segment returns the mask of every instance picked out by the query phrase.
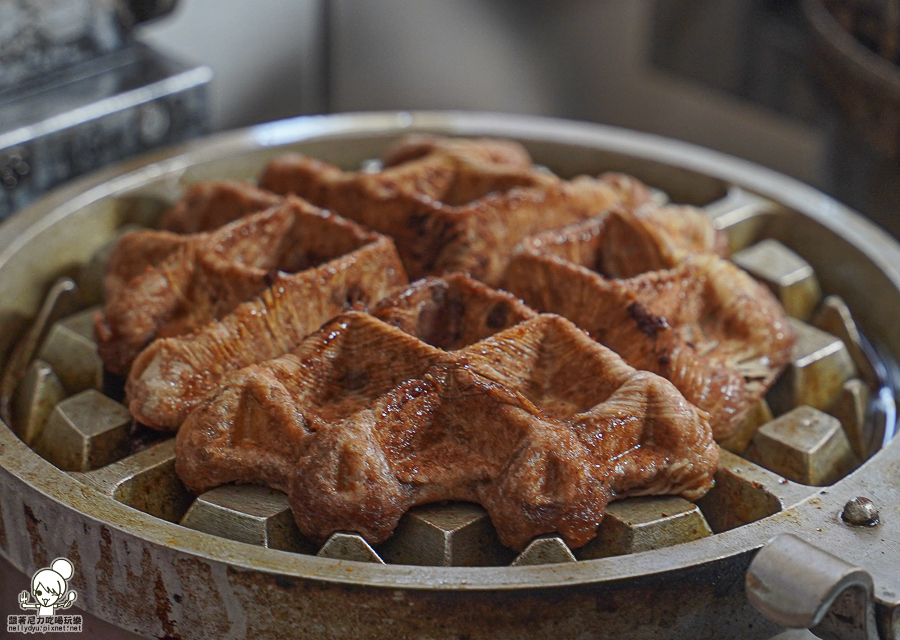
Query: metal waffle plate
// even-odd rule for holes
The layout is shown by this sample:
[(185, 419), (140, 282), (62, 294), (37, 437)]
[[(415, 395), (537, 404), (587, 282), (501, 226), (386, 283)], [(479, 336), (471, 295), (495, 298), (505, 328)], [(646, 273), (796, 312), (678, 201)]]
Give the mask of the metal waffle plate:
[[(137, 593), (148, 588), (112, 565), (98, 563), (91, 582), (85, 576), (86, 606), (103, 617), (153, 633), (175, 628), (182, 637), (216, 637), (213, 624), (189, 625), (191, 618), (232, 599), (245, 618), (221, 627), (277, 637), (276, 627), (246, 615), (284, 609), (258, 592), (292, 604), (284, 620), (303, 616), (336, 637), (387, 632), (365, 607), (410, 629), (441, 628), (441, 638), (469, 629), (477, 638), (502, 629), (514, 636), (534, 635), (549, 627), (616, 630), (640, 637), (651, 628), (622, 617), (647, 605), (616, 600), (650, 589), (675, 606), (680, 590), (664, 587), (671, 582), (699, 585), (689, 610), (734, 610), (704, 622), (711, 632), (731, 629), (771, 635), (774, 628), (745, 606), (739, 584), (721, 578), (742, 573), (752, 551), (781, 529), (821, 534), (832, 544), (849, 530), (838, 518), (841, 497), (863, 478), (884, 480), (877, 469), (891, 453), (891, 372), (900, 337), (878, 311), (900, 307), (899, 279), (882, 254), (899, 250), (887, 237), (817, 193), (768, 172), (689, 147), (604, 128), (540, 120), (424, 114), (413, 117), (400, 114), (300, 120), (269, 125), (197, 146), (194, 151), (138, 166), (137, 173), (101, 176), (50, 201), (0, 231), (0, 322), (8, 343), (26, 344), (5, 367), (21, 370), (9, 414), (21, 441), (6, 432), (0, 461), (6, 470), (3, 482), (16, 491), (1, 499), (0, 548), (22, 570), (40, 569), (42, 560), (85, 548), (101, 558), (123, 555), (160, 578), (165, 617), (135, 604), (115, 607), (101, 586), (119, 578)], [(157, 440), (133, 425), (121, 400), (121, 382), (103, 374), (88, 325), (106, 246), (124, 224), (150, 225), (188, 183), (212, 177), (251, 178), (281, 143), (351, 168), (380, 151), (393, 136), (412, 129), (467, 135), (508, 135), (523, 140), (536, 159), (564, 176), (610, 170), (629, 171), (679, 201), (701, 205), (727, 234), (736, 262), (775, 291), (792, 317), (799, 338), (790, 367), (739, 432), (724, 444), (715, 488), (696, 505), (674, 497), (630, 499), (611, 504), (595, 541), (573, 552), (556, 536), (540, 536), (518, 555), (500, 545), (483, 508), (469, 504), (425, 505), (406, 514), (392, 539), (374, 549), (355, 533), (337, 533), (319, 548), (297, 532), (284, 495), (265, 488), (224, 486), (197, 497), (187, 494), (174, 472), (173, 440)], [(557, 602), (557, 610), (525, 619), (489, 613), (497, 602), (529, 602)], [(348, 597), (356, 614), (346, 620), (322, 600), (328, 594)], [(82, 524), (83, 533), (51, 531), (52, 516)], [(877, 594), (889, 612), (896, 604), (885, 586)], [(616, 610), (596, 609), (599, 596), (614, 598)], [(669, 624), (688, 630), (685, 616), (673, 616)], [(178, 568), (179, 561), (205, 575), (197, 578)], [(53, 245), (54, 261), (40, 260)], [(836, 268), (835, 255), (851, 268)], [(13, 286), (26, 294), (11, 298)], [(695, 627), (687, 637), (704, 637)]]

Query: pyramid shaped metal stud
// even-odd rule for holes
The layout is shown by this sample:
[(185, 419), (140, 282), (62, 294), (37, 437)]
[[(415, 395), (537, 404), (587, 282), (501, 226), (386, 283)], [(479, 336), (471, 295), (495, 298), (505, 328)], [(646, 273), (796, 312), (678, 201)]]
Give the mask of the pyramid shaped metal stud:
[(823, 486), (837, 481), (856, 467), (858, 462), (848, 439), (838, 419), (808, 406), (802, 406), (759, 428), (746, 452), (747, 458), (784, 477), (806, 485)]
[(361, 562), (370, 562), (384, 565), (384, 561), (377, 553), (359, 534), (351, 533), (337, 532), (332, 534), (316, 555), (339, 560), (349, 560)]
[(14, 401), (13, 423), (17, 433), (27, 444), (33, 443), (42, 431), (54, 409), (65, 397), (65, 392), (61, 383), (50, 365), (40, 359), (32, 361), (26, 371), (24, 378), (19, 382)]
[(312, 552), (313, 548), (302, 536), (295, 525), (286, 494), (266, 487), (251, 485), (225, 485), (211, 490), (198, 497), (181, 520), (183, 526), (230, 539), (266, 547), (298, 552)]
[(526, 566), (563, 563), (577, 561), (570, 549), (560, 537), (552, 536), (541, 536), (531, 541), (528, 545), (516, 558), (510, 565), (514, 566)]
[(855, 376), (856, 370), (847, 348), (839, 338), (792, 318), (790, 322), (796, 337), (790, 364), (768, 393), (766, 398), (775, 415), (780, 415), (798, 406), (805, 405), (826, 411), (836, 399), (845, 381)]
[(584, 559), (621, 555), (666, 547), (712, 535), (711, 529), (697, 506), (680, 497), (672, 496), (633, 498), (615, 502), (609, 504), (596, 538), (580, 549), (579, 558)]
[(821, 290), (813, 269), (805, 260), (782, 244), (772, 239), (767, 239), (734, 254), (731, 259), (737, 265), (768, 286), (779, 299), (788, 315), (803, 320), (807, 319), (818, 304), (821, 298)]
[(127, 408), (93, 389), (89, 389), (67, 399), (57, 405), (40, 435), (35, 442), (35, 451), (63, 470), (74, 471), (86, 471), (104, 466), (125, 456), (130, 452), (130, 440), (128, 431), (133, 421)]
[(501, 546), (487, 513), (481, 506), (469, 503), (452, 503), (444, 505), (427, 505), (410, 510), (401, 520), (393, 536), (379, 547), (379, 552), (389, 563), (438, 566), (485, 566), (507, 564), (511, 559), (511, 553)]
[(102, 390), (103, 381), (103, 364), (99, 357), (93, 331), (93, 319), (94, 309), (89, 309), (60, 320), (52, 326), (37, 356), (49, 364), (59, 378), (67, 394), (72, 395), (88, 389)]

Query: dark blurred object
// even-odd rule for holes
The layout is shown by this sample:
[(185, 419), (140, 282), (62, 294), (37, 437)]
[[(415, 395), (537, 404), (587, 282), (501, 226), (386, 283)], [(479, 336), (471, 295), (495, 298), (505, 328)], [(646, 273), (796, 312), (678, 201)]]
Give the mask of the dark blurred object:
[(715, 4), (697, 0), (656, 0), (651, 57), (655, 67), (713, 87), (820, 130), (826, 148), (818, 186), (870, 218), (895, 236), (900, 238), (900, 71), (895, 63), (900, 52), (900, 0), (788, 0), (724, 0)]
[(133, 25), (171, 13), (175, 0), (146, 1), (100, 0), (0, 0), (0, 220), (62, 182), (125, 157), (207, 132), (207, 86), (212, 76), (208, 68), (183, 65), (131, 39)]
[(830, 0), (824, 3), (818, 0), (804, 0), (802, 5), (815, 37), (815, 62), (823, 83), (840, 112), (840, 118), (831, 137), (827, 170), (831, 191), (840, 199), (864, 212), (894, 235), (900, 238), (900, 70), (897, 66), (900, 10), (896, 1)]
[(816, 3), (806, 9), (812, 20), (817, 20), (816, 14), (823, 5), (843, 29), (853, 35), (859, 43), (889, 62), (898, 63), (900, 27), (900, 5), (897, 0), (830, 0)]
[(772, 110), (784, 116), (798, 119), (808, 124), (819, 125), (824, 120), (817, 84), (810, 60), (810, 34), (796, 0), (724, 0), (714, 3), (697, 0), (655, 0), (651, 57), (655, 67), (701, 82)]
[(166, 15), (172, 12), (177, 3), (176, 0), (126, 0), (124, 4), (133, 17), (134, 23), (138, 23), (153, 20)]

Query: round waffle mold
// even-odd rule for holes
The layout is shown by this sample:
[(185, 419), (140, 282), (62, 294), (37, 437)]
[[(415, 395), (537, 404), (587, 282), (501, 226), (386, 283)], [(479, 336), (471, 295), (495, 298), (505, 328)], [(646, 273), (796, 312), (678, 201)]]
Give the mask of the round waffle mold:
[[(29, 573), (62, 556), (75, 560), (80, 606), (116, 624), (155, 637), (545, 637), (550, 634), (651, 638), (664, 629), (670, 637), (767, 637), (777, 630), (746, 603), (742, 578), (756, 550), (777, 533), (792, 532), (872, 573), (878, 613), (890, 628), (900, 597), (897, 567), (888, 561), (900, 538), (900, 503), (894, 471), (900, 459), (896, 442), (887, 442), (893, 424), (882, 415), (884, 446), (853, 473), (822, 489), (794, 482), (724, 450), (716, 488), (698, 507), (714, 534), (672, 546), (661, 537), (622, 556), (573, 558), (552, 541), (536, 540), (530, 556), (496, 550), (478, 512), (422, 509), (403, 536), (441, 538), (427, 559), (400, 543), (375, 550), (361, 547), (352, 535), (335, 535), (319, 550), (285, 532), (279, 494), (239, 495), (267, 525), (261, 539), (249, 529), (244, 542), (190, 528), (189, 513), (202, 501), (211, 511), (236, 499), (225, 490), (192, 503), (172, 476), (172, 440), (147, 443), (136, 452), (123, 445), (107, 460), (85, 462), (86, 471), (65, 472), (39, 455), (7, 427), (0, 429), (0, 551), (18, 568)], [(56, 280), (72, 275), (87, 293), (91, 260), (126, 224), (151, 222), (192, 183), (210, 179), (251, 179), (269, 159), (290, 149), (352, 169), (380, 153), (405, 132), (509, 137), (522, 142), (537, 161), (564, 177), (611, 170), (633, 174), (677, 201), (701, 206), (728, 234), (732, 252), (750, 249), (763, 239), (776, 241), (811, 266), (823, 291), (845, 300), (860, 328), (892, 361), (900, 356), (900, 328), (893, 320), (900, 309), (900, 247), (884, 233), (824, 195), (779, 174), (685, 144), (601, 126), (523, 117), (443, 113), (398, 113), (301, 118), (216, 137), (104, 171), (49, 196), (0, 228), (0, 323), (4, 354), (23, 339)], [(70, 310), (39, 344), (50, 369), (33, 366), (32, 379), (54, 389), (66, 405), (61, 422), (108, 399), (95, 388), (104, 382), (88, 376), (51, 380), (59, 353), (76, 353), (86, 339), (83, 319)], [(867, 531), (847, 526), (839, 517), (845, 502), (859, 495), (871, 497), (880, 509), (880, 525)], [(784, 412), (803, 390), (804, 359), (780, 391)], [(765, 274), (766, 264), (751, 252), (737, 255), (756, 276), (788, 289), (783, 274)], [(624, 507), (614, 518), (627, 531), (637, 516)], [(813, 332), (812, 355), (835, 351)], [(67, 284), (57, 285), (57, 313), (64, 313)]]

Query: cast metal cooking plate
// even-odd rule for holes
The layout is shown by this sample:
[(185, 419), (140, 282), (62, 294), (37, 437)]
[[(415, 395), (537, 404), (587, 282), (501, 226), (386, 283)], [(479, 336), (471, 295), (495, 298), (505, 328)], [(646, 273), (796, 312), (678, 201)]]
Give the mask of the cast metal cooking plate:
[[(226, 530), (214, 534), (192, 529), (188, 503), (171, 471), (171, 440), (153, 443), (133, 455), (125, 446), (108, 459), (50, 464), (4, 425), (0, 427), (0, 550), (17, 567), (28, 574), (63, 556), (73, 560), (80, 606), (116, 624), (149, 636), (190, 638), (381, 637), (477, 638), (562, 636), (656, 638), (769, 637), (779, 629), (747, 602), (747, 591), (767, 617), (790, 626), (815, 626), (836, 599), (820, 630), (824, 634), (867, 633), (896, 638), (900, 583), (896, 553), (900, 539), (900, 503), (896, 478), (900, 457), (897, 442), (888, 442), (859, 469), (828, 487), (797, 484), (736, 456), (725, 454), (714, 491), (699, 507), (715, 534), (663, 548), (633, 546), (637, 553), (576, 561), (551, 540), (537, 540), (531, 555), (514, 558), (512, 566), (433, 566), (459, 563), (450, 550), (421, 567), (423, 553), (397, 549), (360, 550), (352, 536), (336, 536), (318, 551), (291, 542), (278, 527), (266, 529), (260, 539)], [(32, 326), (49, 291), (66, 299), (64, 275), (74, 276), (90, 304), (92, 261), (123, 225), (150, 221), (190, 183), (209, 178), (253, 178), (268, 159), (290, 148), (352, 169), (380, 152), (399, 135), (415, 131), (468, 136), (504, 136), (522, 141), (536, 160), (564, 176), (613, 170), (630, 172), (679, 201), (702, 205), (727, 232), (735, 251), (772, 238), (796, 252), (812, 267), (824, 292), (845, 299), (861, 329), (890, 361), (900, 359), (900, 247), (888, 236), (826, 196), (785, 177), (747, 163), (684, 144), (602, 126), (515, 116), (444, 113), (332, 115), (278, 122), (220, 136), (108, 170), (54, 193), (0, 227), (0, 353), (8, 354)], [(72, 395), (71, 379), (61, 379), (57, 421), (106, 400), (94, 391)], [(841, 518), (846, 503), (859, 496), (871, 498), (880, 517), (877, 526), (856, 526), (852, 509)], [(877, 400), (868, 424), (879, 445), (892, 433), (891, 403)], [(36, 349), (54, 336), (73, 349), (79, 344), (80, 317), (64, 319)], [(278, 497), (266, 494), (252, 499), (262, 521), (278, 515)], [(235, 498), (227, 492), (203, 496), (190, 507), (215, 510)], [(461, 515), (457, 512), (417, 515), (426, 524)], [(785, 532), (801, 539), (779, 537), (746, 572), (760, 547)], [(32, 380), (48, 380), (48, 370), (32, 369)], [(616, 518), (629, 523), (628, 505)], [(495, 557), (474, 564), (508, 563)], [(67, 473), (57, 466), (89, 470)]]

